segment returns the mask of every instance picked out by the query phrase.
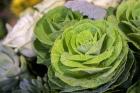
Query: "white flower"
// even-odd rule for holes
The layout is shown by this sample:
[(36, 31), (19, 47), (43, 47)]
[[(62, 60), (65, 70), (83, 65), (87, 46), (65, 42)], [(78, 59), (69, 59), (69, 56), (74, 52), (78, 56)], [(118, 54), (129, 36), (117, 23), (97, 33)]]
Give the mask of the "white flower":
[[(25, 56), (31, 57), (35, 55), (35, 54), (32, 47), (33, 46), (32, 44), (34, 40), (34, 36), (33, 31), (37, 21), (42, 17), (42, 14), (36, 11), (31, 11), (33, 12), (29, 11), (31, 12), (26, 13), (26, 15), (22, 16), (18, 21), (16, 25), (13, 27), (12, 31), (9, 31), (8, 35), (6, 37), (3, 41), (3, 44), (7, 46), (15, 48), (16, 50), (20, 50), (21, 52), (21, 53), (25, 54)], [(27, 53), (24, 51), (28, 50), (28, 53)], [(24, 50), (25, 48), (26, 50)]]
[(63, 4), (67, 1), (65, 0), (43, 0), (42, 2), (34, 6), (36, 8), (41, 12), (45, 13), (49, 11), (51, 9), (56, 8), (54, 7), (65, 5)]
[(122, 1), (120, 0), (87, 0), (85, 1), (91, 2), (96, 5), (104, 8), (115, 7)]

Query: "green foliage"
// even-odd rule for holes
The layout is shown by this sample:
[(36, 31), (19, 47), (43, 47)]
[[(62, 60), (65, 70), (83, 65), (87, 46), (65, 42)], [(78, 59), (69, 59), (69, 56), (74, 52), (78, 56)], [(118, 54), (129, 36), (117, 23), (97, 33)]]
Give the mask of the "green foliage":
[(20, 88), (16, 90), (13, 91), (13, 93), (50, 93), (49, 90), (47, 83), (47, 78), (45, 75), (44, 78), (38, 77), (36, 78), (38, 79), (25, 79), (21, 81), (19, 87), (20, 85)]
[(4, 26), (3, 22), (0, 18), (0, 39), (2, 39), (6, 34), (6, 30)]
[(128, 89), (127, 93), (139, 93), (140, 91), (140, 80), (138, 81)]

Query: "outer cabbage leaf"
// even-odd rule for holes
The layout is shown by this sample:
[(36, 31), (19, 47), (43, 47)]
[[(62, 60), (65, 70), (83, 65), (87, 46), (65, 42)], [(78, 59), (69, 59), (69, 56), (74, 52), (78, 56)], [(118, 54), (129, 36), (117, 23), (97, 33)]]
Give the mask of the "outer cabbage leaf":
[(80, 22), (77, 22), (73, 25), (64, 30), (64, 32), (56, 39), (52, 48), (51, 55), (51, 65), (48, 72), (49, 82), (50, 85), (52, 90), (58, 90), (62, 92), (81, 93), (103, 93), (103, 92), (111, 90), (119, 86), (129, 80), (134, 75), (130, 73), (134, 71), (133, 67), (134, 63), (134, 57), (132, 53), (129, 49), (127, 43), (127, 42), (122, 35), (118, 27), (110, 22), (104, 21), (81, 20)]
[(47, 47), (45, 44), (41, 43), (37, 38), (34, 42), (34, 46), (37, 54), (37, 62), (38, 64), (42, 64), (42, 63), (46, 65), (49, 65), (50, 63), (50, 47)]

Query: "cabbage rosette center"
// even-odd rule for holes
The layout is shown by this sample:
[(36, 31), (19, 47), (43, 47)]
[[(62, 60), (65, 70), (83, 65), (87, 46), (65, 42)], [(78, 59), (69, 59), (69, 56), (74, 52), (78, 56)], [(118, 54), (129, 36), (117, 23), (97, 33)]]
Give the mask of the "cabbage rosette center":
[[(96, 90), (97, 89), (101, 89), (99, 88), (104, 86), (105, 90), (101, 90), (104, 91), (109, 87), (114, 83), (115, 83), (125, 70), (125, 66), (127, 62), (127, 58), (129, 53), (129, 51), (127, 43), (120, 33), (119, 29), (117, 27), (110, 23), (106, 21), (100, 21), (82, 20), (64, 30), (63, 34), (56, 39), (52, 48), (51, 55), (51, 65), (48, 73), (50, 84), (51, 85), (55, 85), (57, 90), (59, 86), (63, 92), (70, 92), (74, 93), (74, 91), (90, 89)], [(132, 59), (130, 59), (130, 64), (128, 68), (132, 66)], [(119, 84), (121, 83), (117, 83), (115, 84)]]

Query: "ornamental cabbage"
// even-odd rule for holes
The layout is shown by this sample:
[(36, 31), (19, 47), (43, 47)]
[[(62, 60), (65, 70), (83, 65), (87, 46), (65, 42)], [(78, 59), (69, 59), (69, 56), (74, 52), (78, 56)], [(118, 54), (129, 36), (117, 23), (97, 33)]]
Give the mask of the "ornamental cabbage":
[(139, 49), (140, 49), (140, 0), (127, 0), (129, 1), (125, 1), (121, 3), (117, 10), (116, 15), (117, 19), (121, 22), (120, 25), (120, 26), (122, 30), (126, 35), (128, 38), (129, 42), (130, 42), (134, 45)]
[(69, 9), (65, 7), (61, 6), (63, 7), (58, 7), (53, 9), (49, 11), (45, 14), (44, 15), (37, 23), (36, 25), (35, 32), (36, 38), (43, 43), (48, 45), (52, 45), (57, 36), (60, 36), (58, 35), (62, 33), (61, 27), (62, 28), (66, 25), (67, 25), (71, 23), (71, 21), (79, 20), (83, 17), (79, 14), (81, 13), (73, 12)]
[(16, 88), (17, 87), (20, 80), (20, 79), (27, 78), (28, 78), (28, 73), (26, 65), (26, 62), (24, 58), (22, 57), (19, 59), (18, 57), (11, 48), (5, 47), (1, 45), (3, 44), (0, 44), (0, 92), (3, 93), (11, 93), (10, 91)]
[(49, 84), (52, 90), (58, 90), (62, 92), (79, 93), (102, 93), (111, 89), (113, 89), (127, 81), (131, 80), (133, 75), (132, 72), (135, 70), (132, 68), (134, 64), (134, 60), (132, 52), (129, 49), (126, 41), (120, 31), (118, 27), (109, 22), (101, 20), (96, 21), (86, 20), (82, 20), (79, 22), (77, 22), (73, 25), (65, 29), (63, 33), (56, 39), (52, 48), (51, 55), (51, 65), (48, 72)]
[[(37, 52), (38, 62), (38, 63), (47, 63), (46, 60), (49, 60), (50, 56), (49, 57), (50, 53), (51, 52), (49, 52), (53, 43), (58, 36), (64, 31), (62, 30), (68, 27), (68, 26), (74, 24), (76, 20), (77, 21), (83, 18), (80, 13), (76, 12), (73, 12), (72, 10), (62, 6), (60, 7), (59, 7), (52, 9), (45, 14), (44, 15), (37, 23), (35, 29), (34, 28), (35, 32), (36, 39), (34, 43), (34, 46)], [(45, 59), (45, 62), (44, 61)]]

